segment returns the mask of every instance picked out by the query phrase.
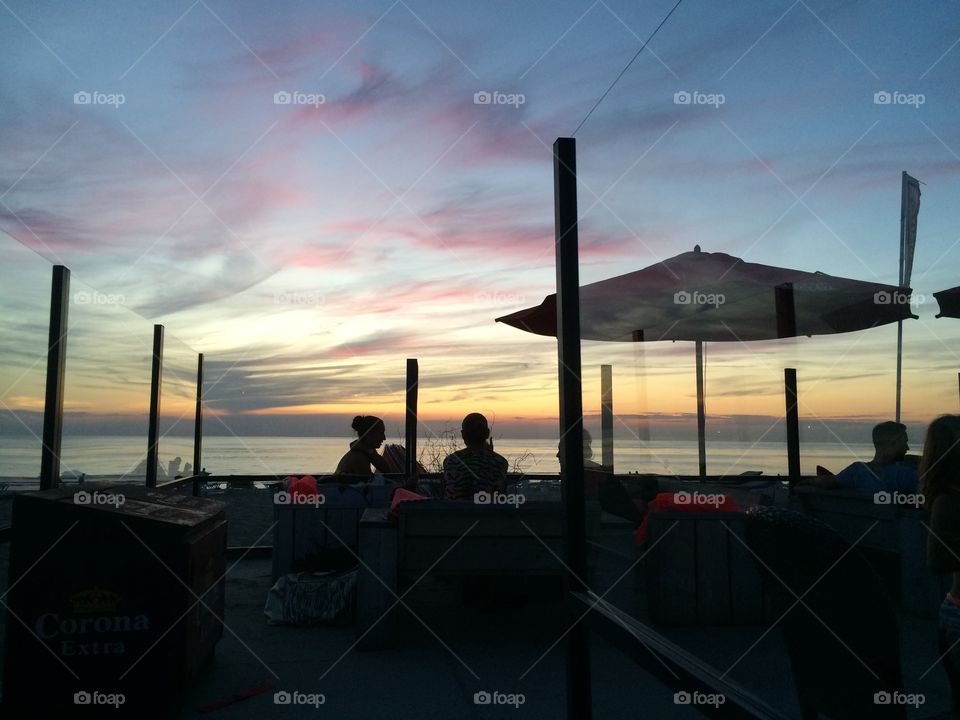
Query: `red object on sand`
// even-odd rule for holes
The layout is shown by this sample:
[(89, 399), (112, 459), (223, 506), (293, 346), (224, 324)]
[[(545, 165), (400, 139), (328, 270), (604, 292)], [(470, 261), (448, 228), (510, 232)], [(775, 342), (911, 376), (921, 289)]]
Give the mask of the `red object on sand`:
[(722, 494), (715, 494), (720, 498), (718, 503), (700, 503), (678, 500), (683, 494), (689, 499), (694, 493), (684, 491), (679, 493), (671, 492), (662, 492), (657, 494), (653, 501), (649, 503), (648, 510), (639, 526), (634, 533), (635, 544), (639, 545), (646, 541), (648, 520), (650, 512), (658, 512), (664, 510), (671, 510), (685, 512), (738, 512), (739, 508), (731, 496)]
[(428, 500), (429, 498), (423, 495), (406, 490), (402, 488), (398, 488), (395, 492), (391, 502), (391, 506), (388, 515), (389, 520), (396, 519), (399, 505), (402, 502), (409, 501)]

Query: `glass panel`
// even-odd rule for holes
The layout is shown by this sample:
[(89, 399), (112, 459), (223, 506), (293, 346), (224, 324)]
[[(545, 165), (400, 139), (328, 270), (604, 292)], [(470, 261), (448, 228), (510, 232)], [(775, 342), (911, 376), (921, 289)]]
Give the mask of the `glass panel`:
[(0, 233), (0, 304), (5, 309), (0, 315), (0, 484), (12, 489), (17, 486), (37, 487), (40, 470), (52, 269), (49, 262), (4, 233)]
[(158, 451), (158, 483), (181, 476), (190, 476), (192, 472), (196, 400), (196, 375), (198, 354), (165, 326)]
[(129, 309), (123, 295), (91, 287), (74, 276), (71, 282), (71, 291), (65, 384), (61, 476), (64, 482), (72, 482), (84, 475), (86, 479), (140, 484), (145, 482), (145, 473), (153, 329), (153, 324)]

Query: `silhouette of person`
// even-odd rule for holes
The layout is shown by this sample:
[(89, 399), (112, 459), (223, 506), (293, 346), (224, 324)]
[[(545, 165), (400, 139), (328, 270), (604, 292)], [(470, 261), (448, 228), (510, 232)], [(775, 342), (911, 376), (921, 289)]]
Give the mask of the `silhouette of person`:
[(508, 464), (506, 458), (494, 452), (487, 419), (481, 413), (470, 413), (462, 420), (461, 435), (466, 447), (447, 456), (443, 462), (445, 495), (448, 499), (459, 500), (472, 500), (475, 493), (480, 491), (491, 492), (501, 492), (505, 489)]
[(920, 466), (921, 488), (929, 515), (930, 532), (927, 541), (927, 562), (935, 574), (952, 573), (952, 584), (939, 609), (938, 646), (953, 697), (955, 710), (960, 711), (960, 559), (960, 445), (960, 415), (946, 415), (937, 418), (928, 427)]
[(893, 492), (916, 493), (918, 484), (917, 470), (910, 464), (904, 462), (909, 447), (906, 427), (900, 423), (889, 421), (876, 425), (871, 433), (875, 451), (874, 458), (869, 462), (854, 462), (835, 476), (828, 475), (819, 477), (813, 482), (820, 487), (862, 490), (870, 492), (884, 491)]
[(351, 442), (349, 451), (343, 455), (339, 462), (335, 474), (364, 475), (372, 475), (371, 464), (378, 471), (383, 473), (390, 472), (390, 467), (381, 454), (376, 451), (386, 439), (384, 422), (381, 418), (374, 416), (355, 416), (350, 427), (358, 433), (358, 439)]

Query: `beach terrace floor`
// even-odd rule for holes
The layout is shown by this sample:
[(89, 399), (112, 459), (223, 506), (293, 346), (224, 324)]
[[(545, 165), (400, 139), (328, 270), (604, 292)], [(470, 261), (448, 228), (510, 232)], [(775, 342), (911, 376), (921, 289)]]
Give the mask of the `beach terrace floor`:
[[(262, 692), (209, 711), (208, 718), (305, 717), (365, 718), (382, 716), (428, 718), (565, 718), (565, 611), (560, 602), (532, 601), (491, 610), (462, 604), (459, 584), (427, 576), (404, 598), (418, 618), (401, 609), (396, 644), (392, 649), (358, 652), (353, 627), (268, 626), (263, 611), (271, 580), (271, 559), (253, 553), (228, 559), (224, 631), (213, 660), (169, 715), (174, 718), (198, 718), (198, 712), (259, 687)], [(655, 627), (660, 634), (723, 672), (730, 667), (729, 678), (791, 717), (800, 717), (785, 647), (779, 629), (756, 625), (735, 627)], [(696, 709), (674, 703), (673, 692), (595, 633), (590, 636), (594, 718), (670, 718), (703, 717)], [(898, 614), (905, 691), (925, 695), (925, 705), (907, 712), (910, 718), (951, 718), (948, 688), (940, 666), (926, 672), (935, 660), (935, 622)], [(268, 545), (271, 540), (272, 509), (266, 492), (231, 491), (214, 496), (226, 503), (230, 546)], [(641, 585), (626, 559), (615, 557), (599, 564), (592, 588), (601, 595), (624, 571), (628, 572), (606, 598), (645, 622), (646, 602)], [(282, 691), (324, 695), (322, 707), (274, 704), (274, 693)], [(520, 707), (474, 704), (474, 694), (481, 691), (524, 695)], [(608, 516), (605, 526), (606, 542), (629, 541), (629, 529)], [(0, 593), (6, 591), (9, 544), (0, 544)], [(8, 513), (9, 501), (2, 501), (0, 512)]]

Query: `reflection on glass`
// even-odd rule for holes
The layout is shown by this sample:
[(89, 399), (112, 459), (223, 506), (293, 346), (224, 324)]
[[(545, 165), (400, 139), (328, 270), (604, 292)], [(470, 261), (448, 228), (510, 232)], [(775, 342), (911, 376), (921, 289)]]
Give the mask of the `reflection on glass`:
[(71, 286), (64, 401), (64, 417), (61, 462), (61, 480), (67, 484), (82, 479), (112, 481), (141, 484), (145, 481), (145, 470), (153, 330), (152, 324), (128, 308), (124, 296), (88, 286), (74, 277)]
[(5, 234), (0, 233), (0, 299), (5, 311), (0, 316), (0, 488), (12, 488), (26, 480), (31, 487), (37, 485), (40, 470), (52, 265), (46, 260)]
[(179, 476), (189, 477), (192, 473), (195, 416), (197, 353), (166, 328), (165, 331), (158, 448), (158, 482), (174, 479)]

